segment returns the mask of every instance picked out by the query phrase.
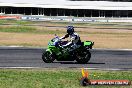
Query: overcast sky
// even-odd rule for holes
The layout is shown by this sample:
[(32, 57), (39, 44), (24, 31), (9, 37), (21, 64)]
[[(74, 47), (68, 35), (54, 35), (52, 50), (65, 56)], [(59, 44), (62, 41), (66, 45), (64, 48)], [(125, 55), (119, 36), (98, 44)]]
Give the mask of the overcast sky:
[(65, 2), (67, 0), (0, 0), (0, 2), (7, 3), (25, 3), (38, 4), (61, 4)]

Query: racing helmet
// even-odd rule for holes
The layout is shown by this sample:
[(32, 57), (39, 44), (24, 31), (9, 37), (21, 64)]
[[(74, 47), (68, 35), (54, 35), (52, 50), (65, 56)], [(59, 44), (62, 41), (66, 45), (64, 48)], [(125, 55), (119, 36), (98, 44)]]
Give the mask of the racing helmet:
[(72, 34), (74, 31), (74, 27), (72, 26), (67, 26), (67, 32), (68, 34)]

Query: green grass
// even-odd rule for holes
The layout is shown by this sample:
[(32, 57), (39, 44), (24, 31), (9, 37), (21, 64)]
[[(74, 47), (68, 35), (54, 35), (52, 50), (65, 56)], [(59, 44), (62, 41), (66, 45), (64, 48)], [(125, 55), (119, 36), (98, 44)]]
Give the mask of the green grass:
[[(18, 69), (0, 69), (0, 88), (81, 88), (80, 83), (79, 85), (79, 80), (81, 77), (81, 70), (76, 70), (70, 69), (72, 70), (64, 69)], [(95, 71), (91, 70), (89, 72), (89, 78), (93, 80), (94, 79), (123, 79), (132, 80), (132, 76), (131, 71), (97, 71), (99, 70)], [(132, 86), (99, 86), (91, 86), (89, 87), (86, 88), (131, 88)]]
[[(52, 26), (63, 26), (65, 27), (69, 25), (72, 25), (76, 27), (86, 27), (86, 29), (94, 28), (97, 29), (125, 29), (132, 30), (132, 24), (128, 23), (129, 25), (128, 27), (127, 23), (105, 23), (101, 22), (103, 23), (97, 22), (81, 23), (77, 23), (61, 22), (50, 22), (46, 21), (42, 22), (26, 21), (14, 20), (0, 20), (0, 29), (3, 29), (1, 30), (0, 31), (5, 32), (17, 32), (19, 31), (15, 29), (24, 29), (22, 30), (21, 31), (21, 32), (29, 30), (30, 29), (37, 29), (34, 27), (39, 27), (41, 26), (37, 26), (37, 23), (39, 25), (43, 25), (40, 27), (47, 25)], [(10, 27), (6, 28), (8, 29), (2, 27), (5, 25), (9, 26), (8, 25), (9, 23)], [(36, 26), (32, 27), (34, 26), (25, 26), (28, 25), (33, 25), (35, 24)], [(16, 24), (18, 26), (15, 26)], [(33, 31), (31, 30), (30, 30), (31, 32)], [(13, 25), (14, 23), (15, 25)], [(25, 30), (26, 28), (27, 30)], [(127, 25), (124, 25), (125, 24)]]
[(66, 33), (58, 30), (48, 30), (45, 28), (42, 29), (44, 30), (40, 30), (35, 27), (25, 26), (12, 26), (10, 27), (0, 27), (0, 32), (4, 32), (15, 33), (33, 33), (37, 34), (35, 33), (40, 34), (51, 34), (58, 33), (56, 34)]
[(29, 21), (25, 21), (15, 20), (0, 20), (0, 25), (5, 24), (12, 24), (23, 25), (28, 24), (32, 24), (34, 22)]
[[(4, 32), (17, 33), (28, 33), (43, 34), (56, 34), (54, 33), (59, 34), (65, 34), (65, 31), (57, 30), (58, 29), (52, 30), (47, 29), (49, 28), (43, 27), (43, 29), (41, 29), (41, 30), (36, 27), (26, 26), (21, 26), (23, 25), (19, 26), (10, 26), (6, 27), (0, 26), (0, 32)], [(80, 35), (80, 33), (83, 34), (106, 34), (121, 35), (131, 35), (132, 33), (116, 33), (102, 32), (84, 32), (81, 30), (82, 31), (77, 31)]]
[(16, 33), (14, 32), (19, 33), (23, 33), (24, 31), (24, 33), (28, 32), (28, 33), (30, 32), (34, 32), (36, 29), (32, 27), (20, 26), (12, 26), (10, 27), (0, 27), (0, 32), (12, 32)]
[[(28, 21), (12, 20), (0, 20), (0, 32), (12, 32), (16, 33), (14, 32), (24, 33), (22, 32), (27, 33), (25, 32), (35, 33), (48, 34), (46, 33), (52, 34), (57, 33), (61, 34), (59, 33), (64, 33), (64, 32), (57, 30), (53, 31), (53, 30), (51, 31), (47, 30), (48, 28), (42, 26), (46, 25), (45, 26), (47, 25), (52, 26), (64, 26), (64, 27), (68, 25), (72, 25), (76, 27), (87, 27), (83, 30), (88, 29), (92, 29), (90, 28), (99, 29), (110, 29), (108, 30), (112, 29), (110, 30), (115, 29), (120, 29), (124, 30), (125, 29), (132, 30), (132, 26), (129, 22), (129, 26), (127, 26), (127, 24), (128, 23), (105, 23), (101, 22), (103, 23), (97, 22), (81, 23), (76, 23), (60, 22), (47, 22), (49, 21), (44, 22), (40, 22)], [(100, 34), (100, 32), (96, 32), (98, 33), (87, 33), (90, 34)], [(43, 28), (43, 30), (39, 30), (38, 31), (39, 27)], [(36, 26), (29, 26), (30, 24), (33, 25), (35, 24)], [(39, 25), (43, 25), (41, 26), (37, 26), (37, 23)], [(102, 33), (105, 34), (110, 34), (108, 33)], [(7, 25), (6, 24), (10, 24), (9, 26)], [(6, 25), (3, 25), (1, 24), (5, 24)], [(82, 33), (82, 32), (83, 31), (79, 32)], [(85, 31), (84, 33), (86, 34)], [(126, 24), (125, 26), (124, 24), (125, 24)], [(14, 24), (16, 25), (13, 25)], [(5, 27), (6, 26), (8, 27)]]
[(48, 30), (47, 28), (39, 29), (37, 27), (23, 26), (12, 26), (4, 27), (0, 26), (0, 32), (4, 32), (15, 33), (29, 33), (42, 34), (53, 34), (57, 33), (58, 34), (65, 33), (65, 32), (58, 30)]
[[(47, 46), (48, 39), (49, 41), (52, 35), (56, 34), (60, 36), (64, 35), (66, 32), (65, 27), (70, 23), (66, 22), (36, 22), (28, 21), (10, 20), (0, 20), (0, 24), (4, 24), (5, 25), (0, 25), (0, 35), (1, 33), (0, 39), (2, 39), (2, 42), (1, 40), (0, 45), (10, 45), (35, 46)], [(75, 31), (77, 31), (81, 37), (82, 42), (83, 41), (87, 40), (91, 40), (95, 42), (96, 43), (95, 46), (97, 48), (131, 48), (131, 43), (132, 27), (131, 23), (127, 24), (128, 23), (103, 23), (97, 22), (93, 23), (92, 22), (88, 23), (72, 23), (71, 24), (75, 26)], [(39, 36), (40, 34), (41, 35), (39, 38), (36, 37), (34, 40), (34, 36)], [(127, 45), (123, 42), (125, 41), (128, 41)], [(42, 37), (44, 37), (47, 36), (50, 35), (46, 39)], [(24, 38), (26, 34), (27, 38), (25, 40)], [(108, 47), (108, 43), (112, 45)], [(121, 46), (117, 46), (118, 44), (119, 42)], [(22, 37), (19, 34), (25, 35)], [(8, 23), (13, 23), (10, 25), (8, 25)], [(28, 40), (28, 42), (23, 42), (26, 40)], [(36, 45), (36, 40), (39, 43), (37, 44)], [(15, 36), (11, 35), (14, 33)], [(2, 32), (6, 32), (7, 33), (2, 33)], [(118, 30), (121, 29), (123, 30)], [(9, 36), (6, 35), (8, 34)], [(17, 24), (19, 25), (16, 25)], [(130, 26), (127, 26), (128, 25)], [(55, 26), (57, 27), (54, 27)], [(103, 29), (105, 30), (102, 30)]]

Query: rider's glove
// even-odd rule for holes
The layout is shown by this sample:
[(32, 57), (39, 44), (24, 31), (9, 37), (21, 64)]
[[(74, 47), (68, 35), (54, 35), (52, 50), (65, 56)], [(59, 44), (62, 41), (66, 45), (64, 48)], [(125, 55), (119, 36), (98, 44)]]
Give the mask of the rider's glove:
[(59, 38), (60, 41), (63, 39)]
[(58, 39), (60, 40), (60, 41), (64, 38), (62, 37)]
[(63, 49), (64, 47), (60, 45), (58, 46)]

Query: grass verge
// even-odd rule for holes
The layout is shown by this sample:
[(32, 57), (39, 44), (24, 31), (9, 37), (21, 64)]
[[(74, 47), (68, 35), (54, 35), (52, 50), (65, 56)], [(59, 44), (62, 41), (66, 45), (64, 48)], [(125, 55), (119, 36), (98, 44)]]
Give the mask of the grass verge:
[(31, 24), (34, 23), (30, 21), (26, 21), (14, 20), (0, 20), (0, 25), (11, 24), (23, 25), (27, 24)]
[[(0, 45), (5, 46), (11, 45), (24, 46), (28, 46), (43, 47), (47, 47), (48, 41), (52, 39), (54, 36), (54, 34), (56, 34), (60, 36), (62, 36), (66, 34), (66, 28), (64, 28), (68, 23), (50, 22), (38, 22), (24, 21), (4, 20), (0, 20), (0, 22), (4, 24), (4, 23), (8, 24), (9, 23), (20, 24), (18, 25), (0, 25)], [(94, 48), (98, 48), (123, 49), (132, 49), (132, 24), (128, 23), (100, 23), (96, 22), (94, 23), (84, 23), (86, 24), (78, 23), (73, 23), (74, 27), (75, 25), (75, 30), (80, 36), (82, 41), (88, 41), (86, 40), (94, 41), (95, 43)]]
[[(18, 69), (0, 69), (0, 88), (81, 88), (80, 83), (79, 85), (79, 80), (81, 77), (81, 70), (76, 70), (70, 69), (72, 70), (66, 69)], [(96, 79), (123, 79), (132, 80), (132, 76), (131, 71), (109, 71), (89, 70), (89, 78), (93, 80)], [(102, 85), (104, 86), (89, 86), (86, 88), (131, 88), (132, 86), (106, 86)]]
[(30, 33), (35, 31), (36, 29), (32, 27), (20, 26), (13, 26), (9, 27), (5, 26), (7, 27), (0, 27), (0, 31), (3, 32), (7, 32), (20, 33), (29, 33), (30, 31)]

